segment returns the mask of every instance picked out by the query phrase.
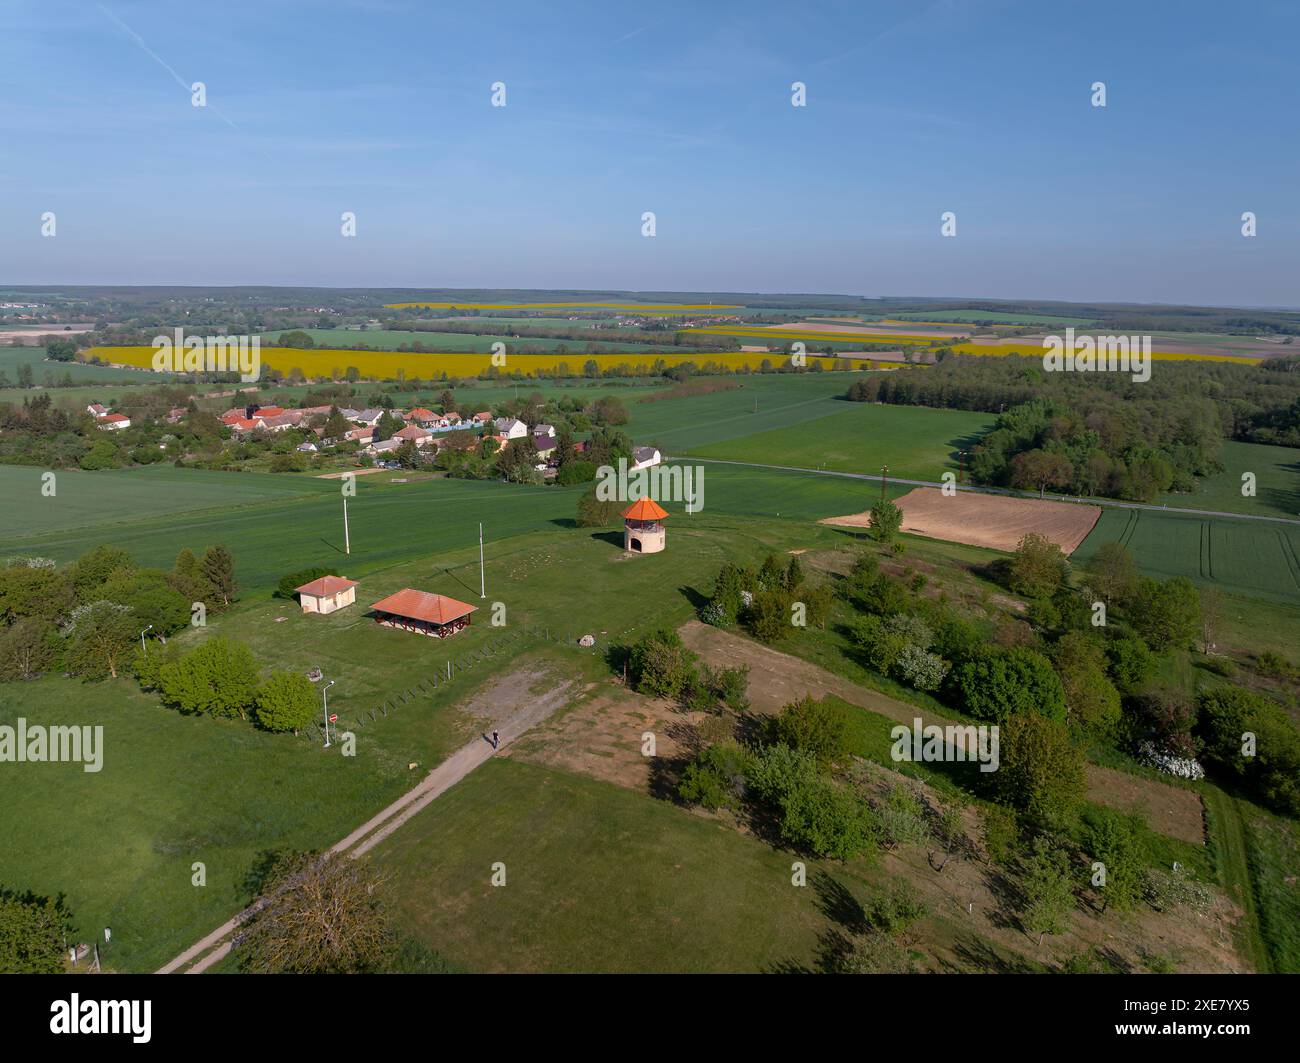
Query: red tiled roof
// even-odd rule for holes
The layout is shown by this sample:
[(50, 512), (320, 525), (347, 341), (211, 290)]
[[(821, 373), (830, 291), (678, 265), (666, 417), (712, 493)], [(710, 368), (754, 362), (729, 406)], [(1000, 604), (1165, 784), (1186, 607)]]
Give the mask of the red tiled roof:
[(115, 413), (105, 415), (99, 419), (104, 422), (110, 422), (114, 423), (129, 420), (126, 416)]
[(430, 437), (433, 434), (415, 425), (408, 425), (393, 434), (393, 438), (405, 440), (417, 440)]
[(406, 588), (372, 605), (371, 610), (438, 624), (446, 624), (466, 616), (478, 608), (443, 595)]
[(647, 496), (636, 501), (623, 512), (622, 516), (626, 519), (646, 521), (662, 520), (670, 515), (652, 499)]
[(357, 585), (355, 581), (332, 575), (326, 575), (296, 588), (294, 592), (315, 597), (328, 596)]
[(430, 410), (423, 408), (417, 408), (412, 410), (405, 416), (407, 420), (428, 420), (433, 419), (437, 416)]

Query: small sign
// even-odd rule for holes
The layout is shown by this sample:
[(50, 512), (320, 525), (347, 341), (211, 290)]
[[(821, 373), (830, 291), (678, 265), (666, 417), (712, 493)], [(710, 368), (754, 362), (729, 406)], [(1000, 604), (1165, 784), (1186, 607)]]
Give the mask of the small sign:
[(332, 714), (328, 717), (330, 722), (337, 722), (338, 718), (336, 714)]

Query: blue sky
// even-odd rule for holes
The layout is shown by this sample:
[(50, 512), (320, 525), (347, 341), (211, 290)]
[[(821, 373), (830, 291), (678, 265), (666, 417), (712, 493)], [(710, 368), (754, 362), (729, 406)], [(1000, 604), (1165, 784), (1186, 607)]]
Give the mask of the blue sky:
[[(1300, 6), (1293, 3), (1037, 2), (735, 3), (421, 3), (398, 0), (279, 0), (200, 2), (5, 0), (0, 48), (0, 283), (266, 284), (768, 291), (1300, 306), (1300, 79), (1296, 75)], [(204, 81), (210, 106), (193, 108), (188, 84)], [(357, 213), (357, 238), (339, 236), (341, 212)], [(957, 213), (957, 237), (939, 237), (941, 212)], [(1242, 238), (1240, 215), (1255, 211), (1260, 235)], [(790, 106), (791, 82), (807, 83), (807, 107)], [(1108, 107), (1090, 106), (1092, 82), (1106, 82)], [(57, 237), (40, 236), (42, 212), (56, 212)], [(491, 107), (491, 84), (506, 83), (507, 107)], [(657, 236), (641, 236), (642, 212), (656, 212)]]

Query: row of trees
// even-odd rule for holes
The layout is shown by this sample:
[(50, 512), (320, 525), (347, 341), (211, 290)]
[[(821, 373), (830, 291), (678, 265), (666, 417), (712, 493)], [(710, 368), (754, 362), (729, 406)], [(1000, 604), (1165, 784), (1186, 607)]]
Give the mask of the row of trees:
[(142, 634), (163, 639), (190, 624), (197, 604), (205, 611), (225, 609), (238, 594), (233, 557), (224, 546), (210, 546), (200, 558), (188, 550), (181, 551), (171, 571), (140, 567), (126, 551), (112, 546), (95, 547), (71, 565), (60, 568), (46, 558), (11, 557), (0, 571), (0, 680), (28, 680), (58, 668), (89, 679), (116, 677), (138, 647)]

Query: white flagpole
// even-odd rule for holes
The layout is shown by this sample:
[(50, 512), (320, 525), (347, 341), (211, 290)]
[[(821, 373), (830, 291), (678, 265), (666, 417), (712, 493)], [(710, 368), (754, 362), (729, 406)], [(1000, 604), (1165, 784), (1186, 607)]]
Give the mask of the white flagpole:
[(347, 511), (347, 496), (343, 495), (343, 513), (345, 536), (345, 553), (350, 555), (350, 542)]
[(486, 598), (485, 589), (485, 583), (484, 562), (482, 525), (480, 521), (479, 526), (480, 565), (481, 587), (481, 599)]

